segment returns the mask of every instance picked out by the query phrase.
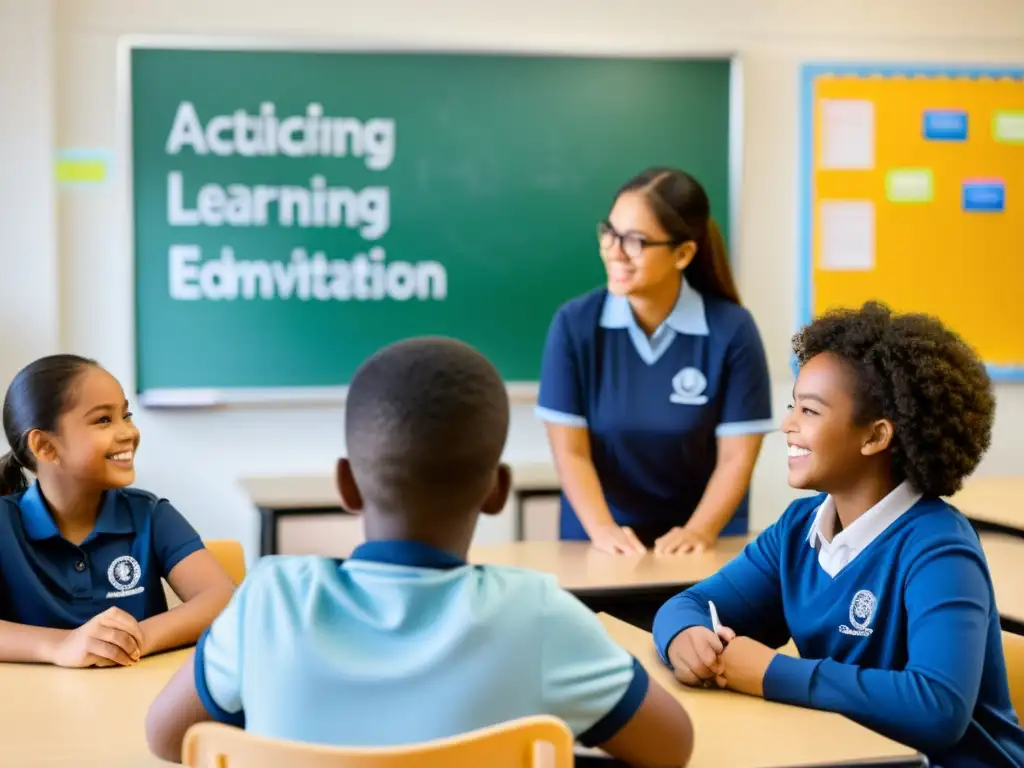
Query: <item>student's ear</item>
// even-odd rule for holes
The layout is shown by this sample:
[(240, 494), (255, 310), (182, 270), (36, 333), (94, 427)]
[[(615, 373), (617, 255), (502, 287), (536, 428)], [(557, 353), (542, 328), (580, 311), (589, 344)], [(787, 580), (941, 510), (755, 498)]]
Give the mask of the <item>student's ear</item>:
[(511, 469), (507, 464), (501, 463), (497, 468), (494, 484), (481, 506), (481, 512), (490, 515), (497, 515), (504, 509), (511, 489)]
[(871, 456), (879, 454), (888, 449), (891, 445), (894, 434), (894, 425), (889, 419), (879, 419), (871, 424), (867, 439), (862, 446), (861, 453), (865, 456)]
[(363, 500), (355, 480), (349, 460), (345, 458), (340, 458), (337, 463), (336, 474), (336, 481), (343, 507), (350, 512), (360, 512), (363, 508)]
[(38, 465), (46, 463), (58, 463), (58, 454), (56, 445), (52, 438), (46, 433), (41, 430), (36, 429), (29, 432), (27, 439), (27, 446), (29, 450), (35, 458)]
[(678, 246), (676, 250), (676, 268), (680, 271), (684, 270), (693, 260), (696, 254), (697, 246), (694, 241), (687, 241)]

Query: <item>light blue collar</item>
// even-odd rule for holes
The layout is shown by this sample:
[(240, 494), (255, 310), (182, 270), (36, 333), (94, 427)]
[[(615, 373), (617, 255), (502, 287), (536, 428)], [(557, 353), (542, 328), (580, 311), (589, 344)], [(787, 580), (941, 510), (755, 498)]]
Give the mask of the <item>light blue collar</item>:
[(627, 298), (608, 294), (605, 299), (599, 324), (603, 329), (626, 329), (637, 352), (645, 364), (652, 365), (667, 351), (678, 334), (698, 336), (708, 336), (709, 332), (703, 297), (682, 279), (676, 304), (664, 322), (663, 321), (649, 338), (637, 323)]
[[(690, 335), (709, 335), (709, 328), (707, 322), (703, 297), (683, 279), (675, 306), (664, 322), (655, 332), (655, 337), (662, 328), (667, 326), (679, 333)], [(600, 320), (601, 327), (611, 329), (620, 329), (638, 327), (629, 304), (627, 297), (608, 294), (604, 303)]]

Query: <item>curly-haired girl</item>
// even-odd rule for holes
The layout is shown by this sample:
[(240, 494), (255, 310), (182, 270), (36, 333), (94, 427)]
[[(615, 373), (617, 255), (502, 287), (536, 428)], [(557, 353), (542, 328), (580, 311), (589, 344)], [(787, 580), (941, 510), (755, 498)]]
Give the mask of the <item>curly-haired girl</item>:
[[(800, 368), (784, 430), (787, 435), (790, 485), (821, 494), (796, 501), (736, 559), (713, 577), (671, 599), (658, 613), (653, 632), (661, 656), (684, 684), (716, 685), (786, 703), (838, 712), (926, 754), (933, 766), (1024, 766), (1024, 733), (1012, 708), (990, 573), (978, 538), (967, 520), (941, 497), (953, 494), (976, 467), (990, 442), (995, 400), (984, 366), (964, 341), (934, 318), (916, 314), (897, 315), (873, 301), (856, 310), (831, 311), (806, 327), (793, 340)], [(711, 628), (709, 600), (714, 603), (723, 625), (716, 635)], [(801, 658), (775, 653), (792, 637)]]

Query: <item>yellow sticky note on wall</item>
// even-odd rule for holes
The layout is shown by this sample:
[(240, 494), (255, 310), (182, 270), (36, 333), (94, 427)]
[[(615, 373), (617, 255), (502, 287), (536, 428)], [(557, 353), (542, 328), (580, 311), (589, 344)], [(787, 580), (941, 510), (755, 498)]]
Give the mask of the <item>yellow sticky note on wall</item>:
[(113, 153), (107, 150), (95, 149), (66, 149), (58, 151), (55, 165), (57, 182), (61, 185), (88, 185), (103, 184), (109, 180), (113, 157)]

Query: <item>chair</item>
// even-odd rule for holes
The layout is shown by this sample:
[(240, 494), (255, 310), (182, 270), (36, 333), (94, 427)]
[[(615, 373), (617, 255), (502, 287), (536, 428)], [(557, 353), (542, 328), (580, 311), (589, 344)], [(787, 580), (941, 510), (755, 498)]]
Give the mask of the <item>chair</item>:
[(546, 715), (521, 718), (453, 737), (405, 746), (378, 748), (357, 748), (326, 746), (264, 738), (219, 723), (205, 722), (192, 726), (184, 736), (182, 764), (194, 768), (336, 768), (533, 768), (571, 768), (574, 763), (572, 734), (566, 724), (556, 718)]
[(1011, 701), (1019, 719), (1024, 723), (1024, 636), (1002, 631), (1003, 648), (1009, 683)]
[(239, 541), (233, 540), (210, 540), (203, 542), (205, 546), (216, 559), (232, 579), (236, 586), (244, 580), (246, 573), (246, 569), (243, 549)]
[[(236, 586), (240, 584), (246, 575), (246, 569), (243, 550), (241, 544), (234, 540), (212, 540), (204, 542), (204, 545), (225, 570)], [(181, 600), (166, 581), (162, 581), (165, 596), (169, 608), (173, 608), (181, 604)]]

